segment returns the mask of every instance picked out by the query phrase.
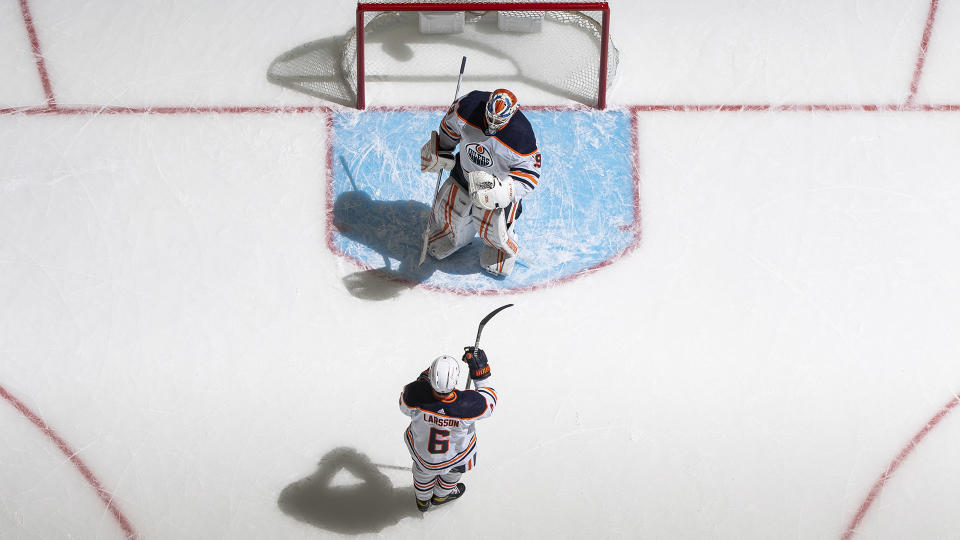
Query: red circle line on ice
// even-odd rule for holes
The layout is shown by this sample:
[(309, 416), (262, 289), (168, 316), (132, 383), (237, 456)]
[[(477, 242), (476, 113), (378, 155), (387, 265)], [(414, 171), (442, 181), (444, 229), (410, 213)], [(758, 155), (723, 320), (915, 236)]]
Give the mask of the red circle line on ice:
[(894, 458), (874, 484), (849, 525), (842, 535), (841, 540), (848, 540), (852, 538), (867, 512), (887, 482), (908, 456), (933, 428), (937, 426), (943, 419), (960, 401), (960, 396), (955, 395), (950, 401), (939, 410)]
[(71, 447), (40, 417), (0, 385), (0, 396), (9, 403), (25, 418), (37, 427), (61, 452), (76, 468), (85, 480), (96, 492), (98, 497), (114, 518), (124, 533), (126, 539), (135, 539), (140, 537), (133, 528), (129, 520), (118, 507), (113, 498), (112, 493), (105, 489), (102, 484), (79, 456), (78, 452)]

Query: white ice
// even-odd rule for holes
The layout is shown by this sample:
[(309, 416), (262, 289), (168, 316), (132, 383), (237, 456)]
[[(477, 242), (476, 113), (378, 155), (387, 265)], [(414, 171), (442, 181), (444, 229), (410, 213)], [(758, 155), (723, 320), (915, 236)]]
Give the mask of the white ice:
[[(960, 414), (951, 408), (960, 390), (960, 110), (960, 4), (939, 1), (916, 94), (910, 89), (931, 4), (928, 0), (835, 2), (611, 1), (614, 40), (623, 56), (609, 106), (747, 104), (790, 105), (953, 105), (953, 110), (636, 111), (642, 240), (630, 255), (584, 278), (532, 292), (498, 297), (461, 296), (401, 287), (381, 302), (352, 297), (343, 280), (360, 270), (326, 249), (327, 113), (0, 114), (0, 386), (9, 396), (0, 401), (0, 539), (123, 538), (124, 530), (83, 473), (24, 411), (31, 411), (74, 451), (141, 539), (307, 539), (339, 536), (504, 538), (841, 539), (891, 462), (898, 464), (856, 524), (852, 537), (868, 539), (951, 539), (958, 531)], [(267, 80), (271, 63), (296, 47), (344, 36), (354, 24), (354, 4), (346, 0), (277, 3), (8, 1), (0, 4), (0, 109), (43, 107), (47, 101), (20, 6), (29, 7), (57, 106), (168, 107), (342, 106)], [(469, 492), (457, 503), (416, 516), (396, 396), (434, 356), (471, 343), (479, 317), (506, 301), (517, 305), (492, 321), (483, 335), (501, 400), (496, 415), (480, 424), (480, 466), (463, 477)], [(370, 105), (446, 104), (457, 67), (441, 66), (451, 77), (428, 83), (377, 82), (368, 89)], [(542, 88), (516, 85), (524, 104), (569, 104)]]

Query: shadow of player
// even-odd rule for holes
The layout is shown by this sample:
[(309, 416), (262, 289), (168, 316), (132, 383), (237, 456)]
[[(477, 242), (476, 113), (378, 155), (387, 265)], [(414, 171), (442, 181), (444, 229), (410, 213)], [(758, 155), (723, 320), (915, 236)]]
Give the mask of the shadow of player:
[[(360, 298), (375, 300), (390, 298), (425, 281), (436, 271), (457, 275), (477, 274), (481, 272), (479, 261), (480, 244), (478, 239), (446, 259), (439, 261), (428, 256), (422, 265), (418, 265), (421, 247), (423, 228), (429, 212), (429, 206), (422, 202), (409, 200), (379, 201), (362, 191), (352, 190), (340, 194), (336, 197), (333, 208), (333, 224), (337, 232), (353, 242), (376, 252), (383, 266), (352, 274), (344, 278), (344, 282), (351, 294)], [(365, 260), (358, 254), (349, 249), (343, 254), (365, 265), (371, 265), (372, 261)]]
[[(328, 452), (321, 460), (315, 473), (283, 488), (277, 504), (284, 513), (298, 520), (333, 532), (349, 534), (376, 533), (406, 517), (418, 517), (422, 515), (416, 508), (413, 487), (394, 488), (391, 482), (367, 456), (351, 448), (341, 447)], [(346, 486), (331, 486), (331, 480), (343, 468), (359, 479), (362, 483)]]

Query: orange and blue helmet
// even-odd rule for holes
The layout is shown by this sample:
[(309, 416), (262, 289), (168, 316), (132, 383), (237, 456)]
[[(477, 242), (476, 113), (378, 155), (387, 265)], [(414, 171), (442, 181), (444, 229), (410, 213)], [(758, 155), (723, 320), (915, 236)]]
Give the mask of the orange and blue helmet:
[(517, 97), (510, 91), (502, 88), (492, 91), (489, 97), (485, 109), (485, 113), (486, 125), (484, 131), (486, 135), (491, 136), (495, 134), (508, 123), (517, 109)]

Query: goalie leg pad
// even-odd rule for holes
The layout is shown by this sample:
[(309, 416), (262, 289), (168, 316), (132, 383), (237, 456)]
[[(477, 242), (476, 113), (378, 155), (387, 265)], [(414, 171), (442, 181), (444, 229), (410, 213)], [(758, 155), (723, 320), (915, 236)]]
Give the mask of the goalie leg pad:
[(431, 256), (437, 259), (443, 259), (470, 243), (476, 232), (471, 214), (472, 204), (470, 197), (452, 178), (448, 177), (439, 191), (432, 210), (429, 229), (428, 252)]
[(480, 261), (482, 269), (492, 275), (506, 277), (512, 273), (517, 257), (516, 255), (509, 255), (505, 252), (487, 245), (481, 247)]
[(474, 222), (479, 234), (485, 245), (481, 247), (480, 261), (481, 267), (486, 271), (492, 274), (502, 276), (509, 276), (513, 269), (519, 250), (517, 235), (507, 226), (505, 213), (503, 209), (485, 211), (478, 216), (474, 216)]
[(480, 238), (486, 245), (503, 251), (509, 256), (515, 256), (519, 251), (519, 247), (515, 236), (513, 232), (509, 230), (506, 221), (506, 217), (504, 209), (498, 209), (494, 210), (486, 210), (475, 212), (473, 217), (474, 225)]

